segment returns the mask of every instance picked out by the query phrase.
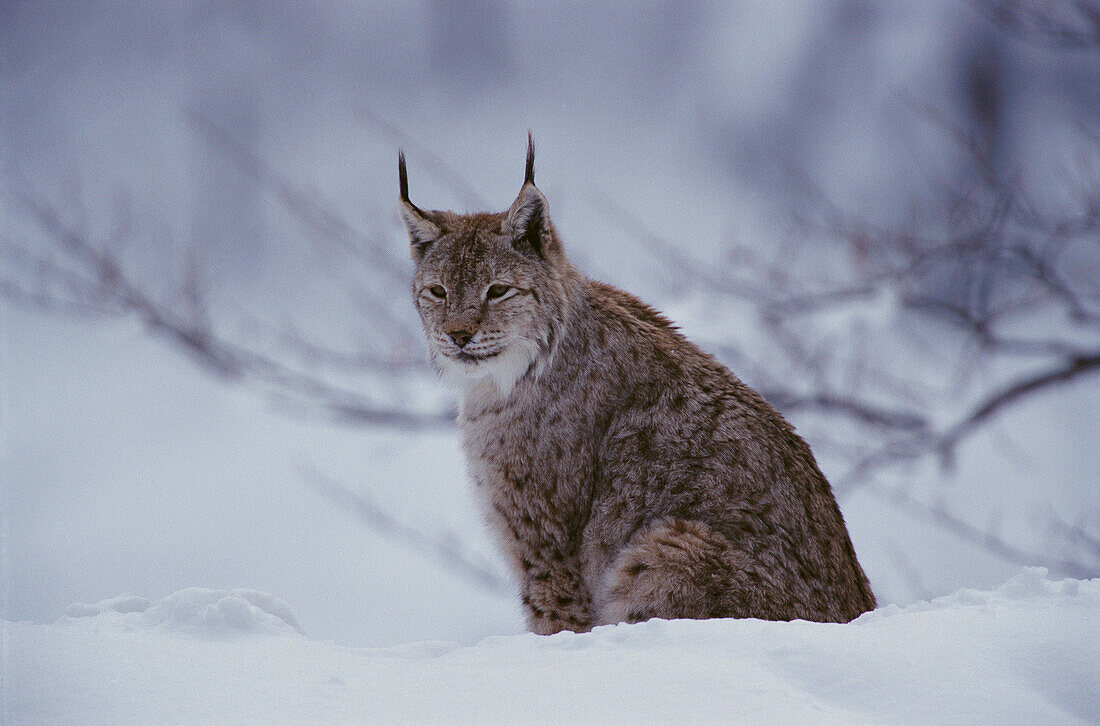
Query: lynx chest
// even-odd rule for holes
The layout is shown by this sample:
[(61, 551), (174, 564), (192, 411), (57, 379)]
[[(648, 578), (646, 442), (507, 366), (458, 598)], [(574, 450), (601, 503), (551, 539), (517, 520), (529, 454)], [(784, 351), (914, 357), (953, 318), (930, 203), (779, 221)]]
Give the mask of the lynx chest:
[(556, 538), (564, 530), (583, 525), (583, 513), (590, 501), (589, 493), (593, 476), (591, 435), (586, 435), (579, 410), (568, 411), (555, 405), (542, 405), (526, 396), (513, 396), (509, 402), (464, 399), (459, 421), (469, 474), (490, 512), (490, 519), (500, 519), (513, 536), (540, 539), (541, 530), (553, 530)]

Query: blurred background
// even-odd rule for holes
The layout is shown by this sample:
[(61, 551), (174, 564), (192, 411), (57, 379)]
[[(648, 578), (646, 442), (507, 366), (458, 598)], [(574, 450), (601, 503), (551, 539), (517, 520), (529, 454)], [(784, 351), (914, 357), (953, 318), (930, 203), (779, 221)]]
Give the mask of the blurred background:
[(468, 486), (452, 416), (456, 399), (429, 371), (408, 285), (412, 269), (397, 212), (396, 149), (407, 151), (412, 201), (425, 208), (503, 211), (519, 191), (528, 128), (538, 147), (536, 176), (571, 258), (591, 276), (627, 288), (668, 313), (684, 331), (782, 410), (810, 442), (832, 484), (880, 603), (909, 603), (966, 587), (991, 588), (1028, 564), (1048, 567), (1053, 577), (1100, 577), (1100, 26), (1096, 0), (571, 3), (447, 2), (7, 2), (0, 5), (0, 333), (2, 337), (2, 618), (51, 622), (69, 606), (129, 592), (157, 598), (187, 586), (256, 588), (285, 599), (309, 635), (369, 646), (438, 638), (466, 642), (523, 629), (512, 588)]

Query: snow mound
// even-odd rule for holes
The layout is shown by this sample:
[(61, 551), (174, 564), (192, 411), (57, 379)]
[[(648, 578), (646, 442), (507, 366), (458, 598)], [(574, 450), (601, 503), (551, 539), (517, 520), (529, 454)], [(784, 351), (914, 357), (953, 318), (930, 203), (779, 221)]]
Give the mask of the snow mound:
[(914, 602), (903, 607), (891, 604), (861, 616), (856, 622), (891, 616), (900, 613), (912, 613), (924, 611), (949, 609), (956, 606), (981, 607), (993, 608), (1013, 602), (1048, 599), (1079, 599), (1085, 602), (1091, 602), (1100, 609), (1100, 579), (1083, 581), (1070, 579), (1054, 581), (1048, 579), (1048, 569), (1044, 567), (1026, 567), (1022, 571), (999, 587), (991, 591), (983, 591), (965, 588), (950, 594), (927, 601)]
[[(276, 598), (251, 591), (184, 590), (155, 603), (130, 595), (72, 608), (70, 617), (53, 626), (3, 622), (3, 716), (12, 724), (219, 723), (462, 723), (945, 724), (1100, 724), (1100, 580), (1053, 582), (1042, 569), (1028, 569), (993, 591), (966, 590), (904, 608), (886, 607), (845, 624), (748, 620), (663, 621), (601, 627), (587, 634), (493, 636), (470, 648), (436, 641), (383, 649), (355, 648), (276, 633), (293, 632), (293, 618)], [(254, 638), (171, 637), (176, 629), (202, 633), (260, 631)]]
[(181, 590), (155, 602), (149, 599), (132, 595), (122, 595), (92, 604), (78, 603), (69, 606), (61, 622), (72, 625), (83, 619), (94, 619), (100, 625), (131, 630), (161, 628), (198, 636), (222, 637), (226, 635), (248, 633), (273, 633), (293, 631), (301, 632), (298, 622), (286, 603), (270, 594), (248, 589), (219, 590), (193, 587)]

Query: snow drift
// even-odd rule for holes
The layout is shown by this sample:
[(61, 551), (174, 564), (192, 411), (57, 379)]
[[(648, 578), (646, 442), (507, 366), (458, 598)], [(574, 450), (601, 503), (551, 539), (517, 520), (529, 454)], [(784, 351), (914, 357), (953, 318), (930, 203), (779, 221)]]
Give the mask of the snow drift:
[(93, 604), (80, 603), (69, 606), (61, 623), (69, 623), (86, 618), (96, 618), (96, 625), (130, 630), (146, 628), (175, 630), (205, 636), (250, 632), (277, 632), (287, 629), (302, 631), (286, 603), (271, 595), (248, 589), (220, 590), (193, 587), (185, 589), (164, 598), (155, 604), (150, 599), (129, 595), (123, 595)]
[(74, 608), (53, 626), (4, 622), (3, 721), (12, 724), (165, 722), (170, 723), (556, 723), (987, 723), (1010, 724), (1092, 723), (1100, 718), (1100, 580), (1051, 582), (1042, 569), (1027, 569), (994, 592), (968, 590), (906, 607), (888, 606), (845, 625), (748, 620), (660, 621), (598, 628), (590, 634), (493, 636), (472, 647), (432, 642), (369, 650), (311, 640), (296, 629), (294, 616), (276, 598), (256, 592), (189, 589), (155, 602), (129, 596)]

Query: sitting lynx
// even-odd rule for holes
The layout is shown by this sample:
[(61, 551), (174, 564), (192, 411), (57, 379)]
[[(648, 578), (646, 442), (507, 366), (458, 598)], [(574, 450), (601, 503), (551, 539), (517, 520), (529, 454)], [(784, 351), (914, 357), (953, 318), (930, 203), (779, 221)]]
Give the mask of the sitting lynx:
[(468, 467), (518, 579), (530, 630), (543, 634), (653, 618), (743, 617), (845, 622), (874, 607), (875, 599), (857, 559), (832, 492), (808, 447), (779, 413), (713, 358), (685, 339), (666, 318), (631, 295), (587, 278), (570, 263), (548, 215), (548, 202), (533, 182), (534, 149), (529, 137), (525, 182), (508, 212), (468, 214), (421, 210), (409, 200), (404, 154), (399, 155), (401, 215), (410, 235), (415, 274), (412, 287), (434, 365), (462, 389), (459, 421)]

